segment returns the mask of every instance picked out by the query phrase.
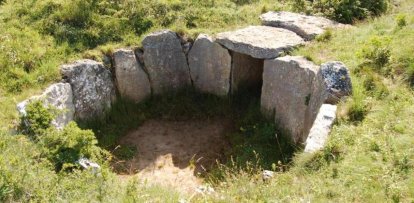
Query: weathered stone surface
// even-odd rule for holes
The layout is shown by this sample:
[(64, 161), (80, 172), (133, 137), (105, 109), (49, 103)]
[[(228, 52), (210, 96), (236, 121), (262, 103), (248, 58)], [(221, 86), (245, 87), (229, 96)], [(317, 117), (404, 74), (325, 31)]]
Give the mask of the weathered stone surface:
[(113, 55), (117, 87), (119, 92), (122, 97), (130, 99), (136, 102), (139, 102), (148, 97), (151, 93), (151, 89), (149, 80), (147, 75), (144, 70), (142, 65), (137, 61), (135, 54), (133, 50), (124, 49), (120, 49), (115, 51)]
[(249, 27), (242, 29), (234, 31), (219, 33), (216, 41), (232, 51), (241, 53), (249, 55), (255, 58), (266, 59), (274, 58), (278, 57), (282, 53), (304, 43), (304, 40), (294, 32), (284, 29), (265, 26), (249, 26)]
[(263, 81), (261, 101), (262, 112), (270, 116), (275, 115), (275, 122), (287, 132), (295, 143), (304, 142), (319, 109), (323, 102), (322, 96), (325, 90), (319, 87), (322, 85), (317, 76), (318, 67), (311, 62), (300, 56), (286, 56), (271, 60), (265, 60), (264, 64)]
[(102, 64), (92, 60), (79, 60), (74, 63), (61, 66), (61, 72), (65, 80), (71, 85), (74, 97), (75, 113), (75, 118), (83, 120), (88, 119), (97, 118), (103, 115), (105, 111), (109, 109), (113, 100), (115, 99), (115, 90), (112, 78), (111, 72), (105, 68)]
[(254, 89), (258, 88), (260, 90), (262, 83), (263, 67), (264, 59), (257, 59), (247, 55), (235, 52), (232, 52), (233, 63), (232, 64), (232, 73), (231, 79), (232, 84), (231, 87), (233, 93), (236, 92), (240, 89)]
[(263, 25), (283, 28), (294, 32), (302, 37), (307, 40), (312, 40), (318, 35), (322, 34), (326, 29), (331, 28), (343, 26), (340, 24), (325, 18), (321, 17), (314, 16), (310, 16), (294, 13), (282, 11), (280, 12), (272, 12), (272, 11), (261, 15), (260, 18)]
[(42, 102), (46, 108), (49, 106), (59, 111), (56, 117), (52, 122), (52, 126), (53, 124), (57, 129), (61, 129), (71, 121), (72, 121), (74, 117), (75, 109), (73, 102), (73, 98), (72, 89), (69, 83), (56, 83), (48, 87), (42, 94), (38, 96), (34, 96), (18, 104), (17, 108), (19, 112), (22, 116), (26, 116), (26, 107), (29, 103), (37, 100)]
[(222, 96), (229, 94), (230, 84), (231, 62), (231, 57), (229, 51), (218, 44), (214, 42), (212, 38), (206, 35), (201, 34), (196, 40), (188, 56), (191, 78), (193, 79), (193, 83), (196, 88), (202, 91)]
[[(321, 105), (323, 105), (325, 102), (328, 96), (324, 83), (323, 77), (322, 74), (321, 69), (319, 68), (316, 75), (312, 85), (312, 91), (310, 95), (308, 109), (307, 114), (308, 118), (306, 119), (305, 126), (306, 132), (309, 132), (309, 130), (312, 126), (320, 109)], [(306, 138), (306, 133), (303, 138), (307, 139)]]
[(333, 124), (336, 117), (337, 105), (323, 104), (320, 109), (315, 121), (311, 129), (308, 137), (306, 141), (305, 150), (303, 151), (308, 152), (314, 152), (322, 149), (324, 146), (327, 140)]
[(352, 84), (349, 72), (346, 66), (342, 62), (336, 61), (328, 62), (321, 65), (321, 70), (324, 81), (325, 87), (328, 94), (327, 100), (325, 101), (326, 103), (335, 104), (340, 101), (342, 97), (347, 96), (352, 94)]
[(144, 62), (147, 70), (154, 94), (159, 94), (171, 90), (176, 90), (185, 86), (191, 85), (191, 81), (186, 57), (181, 46), (180, 40), (174, 32), (168, 30), (164, 31), (153, 33), (145, 37), (142, 43), (144, 51)]

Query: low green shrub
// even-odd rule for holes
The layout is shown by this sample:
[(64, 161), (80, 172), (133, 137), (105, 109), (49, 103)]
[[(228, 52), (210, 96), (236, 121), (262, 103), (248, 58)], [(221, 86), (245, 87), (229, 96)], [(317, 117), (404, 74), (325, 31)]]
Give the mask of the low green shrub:
[(241, 5), (254, 3), (260, 1), (258, 0), (230, 0), (233, 2), (237, 5)]
[(129, 160), (133, 158), (136, 154), (138, 150), (136, 146), (129, 146), (119, 145), (114, 149), (113, 154), (117, 159), (122, 160)]
[(364, 45), (359, 54), (359, 56), (363, 58), (364, 60), (364, 65), (367, 65), (372, 67), (376, 69), (377, 70), (384, 70), (385, 66), (390, 62), (391, 54), (391, 49), (389, 46), (391, 40), (389, 37), (379, 36), (374, 36)]
[(308, 8), (309, 5), (307, 4), (310, 3), (306, 0), (291, 0), (290, 3), (291, 9), (296, 12), (305, 12)]
[(401, 28), (407, 26), (407, 24), (406, 15), (404, 14), (398, 14), (396, 17), (396, 23), (398, 28)]
[(324, 42), (328, 41), (332, 39), (333, 34), (331, 29), (327, 29), (325, 32), (320, 35), (319, 34), (316, 38), (316, 40), (319, 42)]
[(356, 20), (361, 20), (366, 18), (370, 16), (377, 16), (387, 11), (389, 4), (389, 0), (292, 0), (294, 10), (299, 11), (305, 12), (310, 11), (314, 13), (318, 13), (326, 16), (339, 22), (344, 23), (352, 23)]
[(372, 74), (367, 74), (363, 82), (363, 85), (365, 89), (369, 94), (374, 96), (379, 99), (383, 98), (389, 94), (389, 91), (386, 85), (382, 82), (380, 77), (375, 75), (375, 73), (370, 73)]
[(94, 134), (91, 130), (83, 130), (79, 128), (75, 122), (71, 122), (61, 130), (58, 130), (50, 124), (55, 117), (57, 111), (50, 107), (45, 107), (42, 101), (35, 101), (29, 103), (26, 108), (26, 115), (21, 118), (23, 127), (25, 130), (23, 132), (30, 136), (36, 144), (41, 150), (41, 157), (46, 158), (55, 166), (55, 170), (59, 171), (72, 168), (76, 166), (76, 162), (81, 158), (86, 158), (101, 163), (110, 158), (109, 153), (97, 146), (98, 142)]
[(76, 166), (76, 162), (81, 158), (85, 158), (89, 159), (94, 162), (103, 163), (109, 159), (110, 157), (108, 152), (98, 147), (97, 144), (98, 142), (94, 134), (91, 130), (83, 130), (78, 127), (76, 123), (70, 122), (63, 130), (59, 131), (53, 128), (50, 128), (38, 138), (37, 144), (41, 147), (42, 155), (53, 163), (56, 171), (60, 171), (72, 168)]
[(21, 119), (21, 125), (20, 127), (22, 131), (31, 136), (36, 136), (36, 137), (43, 133), (44, 131), (51, 127), (51, 123), (53, 119), (54, 119), (56, 114), (54, 110), (50, 107), (44, 107), (44, 105), (42, 101), (38, 100), (36, 101), (30, 102), (26, 107), (26, 115), (24, 115)]
[(344, 119), (349, 121), (352, 122), (362, 122), (368, 113), (369, 107), (366, 100), (365, 99), (365, 95), (366, 93), (364, 89), (363, 84), (355, 83), (353, 85), (353, 93), (352, 97), (348, 99), (348, 101), (344, 104), (344, 108), (343, 106), (345, 112)]
[(362, 121), (365, 117), (367, 113), (366, 106), (365, 108), (364, 104), (353, 101), (349, 106), (348, 112), (349, 120), (354, 122), (358, 122)]
[(405, 75), (407, 76), (405, 76), (407, 81), (408, 81), (411, 86), (414, 86), (414, 63), (410, 64), (412, 65), (409, 65), (405, 72)]

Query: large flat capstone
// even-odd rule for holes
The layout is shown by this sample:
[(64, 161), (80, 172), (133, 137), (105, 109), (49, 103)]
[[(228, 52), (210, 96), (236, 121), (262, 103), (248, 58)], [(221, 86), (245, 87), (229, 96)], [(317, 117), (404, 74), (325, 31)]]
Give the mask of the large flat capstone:
[(218, 44), (214, 42), (212, 38), (206, 35), (201, 34), (196, 40), (192, 48), (189, 53), (188, 57), (191, 76), (194, 86), (198, 89), (204, 92), (210, 93), (221, 96), (224, 96), (228, 94), (230, 89), (231, 58), (229, 51)]
[(268, 59), (275, 58), (279, 56), (284, 52), (304, 43), (304, 40), (294, 32), (284, 29), (265, 26), (249, 26), (249, 27), (235, 31), (225, 32), (217, 34), (217, 39), (216, 41), (232, 51), (252, 56), (252, 57), (260, 59)]
[(74, 98), (73, 99), (75, 107), (75, 119), (86, 120), (102, 116), (111, 106), (112, 101), (115, 99), (115, 87), (112, 80), (112, 75), (110, 71), (103, 66), (103, 64), (92, 60), (79, 60), (74, 63), (61, 66), (61, 72), (64, 79), (71, 85)]
[(320, 107), (323, 104), (325, 91), (323, 87), (322, 78), (318, 73), (319, 67), (304, 58), (300, 56), (286, 56), (275, 59), (264, 61), (263, 80), (261, 102), (261, 106), (263, 113), (269, 116), (274, 116), (276, 124), (283, 128), (295, 143), (301, 143), (305, 141), (309, 131)]
[(302, 37), (307, 40), (312, 40), (318, 35), (322, 34), (326, 29), (331, 28), (343, 26), (343, 25), (322, 17), (310, 16), (294, 13), (282, 11), (280, 12), (268, 12), (260, 16), (263, 25), (277, 27), (287, 29), (296, 33)]
[(57, 129), (61, 129), (65, 126), (71, 121), (73, 120), (75, 111), (75, 107), (73, 103), (73, 98), (72, 89), (69, 83), (56, 83), (51, 85), (47, 88), (45, 90), (42, 94), (38, 96), (34, 96), (22, 102), (17, 105), (17, 109), (22, 116), (26, 116), (27, 112), (26, 113), (26, 108), (29, 103), (36, 101), (41, 101), (46, 108), (50, 106), (54, 109), (58, 110), (58, 112), (51, 124), (57, 128)]
[(144, 53), (143, 57), (146, 69), (148, 73), (152, 88), (154, 94), (160, 94), (172, 90), (176, 90), (186, 86), (191, 85), (190, 75), (186, 57), (177, 34), (169, 30), (165, 30), (147, 35), (142, 42)]
[(136, 102), (139, 102), (148, 97), (151, 93), (151, 89), (149, 80), (147, 75), (144, 70), (142, 64), (138, 63), (137, 59), (133, 50), (125, 49), (120, 49), (115, 51), (113, 55), (117, 87), (119, 92), (122, 97), (127, 98)]

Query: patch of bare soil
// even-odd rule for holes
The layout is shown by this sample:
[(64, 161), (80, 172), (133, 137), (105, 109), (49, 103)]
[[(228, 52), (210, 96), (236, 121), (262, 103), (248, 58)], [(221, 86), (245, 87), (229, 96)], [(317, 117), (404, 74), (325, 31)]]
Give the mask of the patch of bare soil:
[(119, 141), (119, 145), (136, 146), (137, 151), (133, 159), (123, 162), (121, 171), (119, 163), (116, 167), (119, 171), (121, 178), (127, 178), (136, 175), (142, 181), (151, 184), (159, 184), (167, 186), (171, 186), (182, 192), (192, 192), (203, 183), (199, 175), (207, 171), (219, 161), (223, 160), (225, 151), (229, 148), (229, 144), (226, 140), (225, 136), (232, 127), (231, 121), (222, 119), (214, 119), (212, 120), (167, 121), (163, 120), (151, 120), (147, 121), (137, 129), (129, 133)]

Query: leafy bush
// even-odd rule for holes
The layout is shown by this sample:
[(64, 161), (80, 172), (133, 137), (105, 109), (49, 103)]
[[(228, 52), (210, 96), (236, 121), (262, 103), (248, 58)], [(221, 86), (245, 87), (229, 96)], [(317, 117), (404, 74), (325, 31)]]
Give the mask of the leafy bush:
[(38, 100), (39, 101), (34, 101), (29, 103), (26, 107), (26, 115), (21, 118), (21, 129), (29, 135), (32, 136), (37, 136), (44, 132), (46, 129), (50, 128), (52, 120), (54, 119), (56, 114), (54, 112), (52, 108), (50, 108), (44, 107), (43, 102)]
[(365, 45), (362, 49), (359, 55), (365, 60), (363, 64), (369, 65), (379, 70), (389, 63), (391, 55), (391, 50), (389, 46), (390, 40), (390, 38), (386, 37), (384, 37), (374, 36)]
[(76, 162), (81, 158), (86, 158), (103, 163), (105, 159), (109, 158), (108, 153), (97, 146), (98, 143), (94, 134), (91, 130), (83, 130), (79, 128), (75, 122), (71, 122), (60, 131), (51, 125), (51, 121), (55, 118), (56, 110), (50, 107), (45, 107), (41, 101), (35, 101), (29, 103), (26, 108), (26, 116), (22, 117), (22, 124), (26, 131), (25, 131), (29, 136), (34, 137), (34, 141), (41, 149), (41, 156), (47, 158), (55, 167), (56, 171), (60, 171), (63, 169), (67, 169), (75, 166)]
[(414, 63), (413, 63), (406, 69), (405, 73), (406, 77), (405, 75), (407, 81), (408, 81), (411, 86), (414, 86)]
[(311, 0), (313, 1), (308, 0), (307, 2), (304, 0), (293, 0), (293, 7), (297, 10), (307, 11), (308, 9), (314, 13), (320, 13), (339, 22), (344, 23), (351, 23), (357, 20), (361, 20), (366, 18), (370, 16), (377, 16), (385, 12), (388, 8), (389, 0)]
[(396, 19), (397, 27), (400, 28), (405, 27), (407, 24), (406, 15), (402, 14), (398, 14), (400, 15), (397, 15)]
[(43, 156), (47, 158), (54, 164), (56, 171), (60, 171), (65, 169), (69, 169), (75, 166), (75, 163), (81, 158), (85, 158), (102, 163), (109, 158), (109, 153), (102, 149), (97, 146), (97, 142), (98, 143), (94, 134), (91, 130), (83, 130), (78, 127), (76, 123), (70, 122), (61, 132), (53, 128), (49, 128), (46, 132), (39, 137), (38, 143), (41, 147)]
[(241, 5), (254, 3), (260, 1), (258, 0), (230, 0), (233, 2), (238, 5)]
[(307, 10), (308, 4), (307, 6), (308, 1), (306, 0), (291, 0), (291, 7), (292, 7), (291, 9), (296, 12), (302, 12)]

